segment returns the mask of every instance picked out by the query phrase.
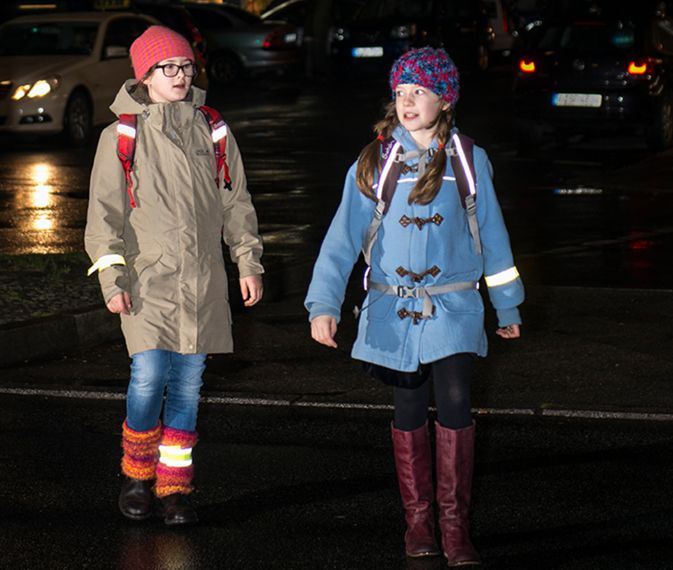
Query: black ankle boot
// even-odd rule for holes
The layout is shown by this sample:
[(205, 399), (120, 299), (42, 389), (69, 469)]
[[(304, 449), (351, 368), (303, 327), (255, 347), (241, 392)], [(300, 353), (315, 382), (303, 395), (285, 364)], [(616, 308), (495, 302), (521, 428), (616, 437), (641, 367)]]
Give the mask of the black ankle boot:
[(118, 503), (119, 508), (122, 514), (126, 517), (133, 520), (143, 520), (149, 518), (152, 513), (152, 508), (153, 494), (152, 490), (153, 480), (141, 480), (128, 477), (124, 477)]
[(170, 526), (185, 525), (191, 525), (198, 522), (198, 517), (186, 494), (175, 493), (161, 498), (161, 502), (163, 510), (165, 524)]

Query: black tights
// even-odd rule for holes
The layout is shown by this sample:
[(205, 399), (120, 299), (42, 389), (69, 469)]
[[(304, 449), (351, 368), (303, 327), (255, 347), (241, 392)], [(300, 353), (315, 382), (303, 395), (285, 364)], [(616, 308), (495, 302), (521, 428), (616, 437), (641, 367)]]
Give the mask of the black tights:
[[(437, 410), (437, 418), (441, 426), (452, 429), (459, 429), (472, 425), (470, 390), (474, 367), (474, 355), (466, 353), (458, 353), (442, 359), (431, 364), (431, 374)], [(430, 391), (430, 381), (428, 380), (419, 387), (412, 389), (394, 387), (394, 424), (397, 429), (405, 431), (412, 431), (422, 426), (427, 421)]]

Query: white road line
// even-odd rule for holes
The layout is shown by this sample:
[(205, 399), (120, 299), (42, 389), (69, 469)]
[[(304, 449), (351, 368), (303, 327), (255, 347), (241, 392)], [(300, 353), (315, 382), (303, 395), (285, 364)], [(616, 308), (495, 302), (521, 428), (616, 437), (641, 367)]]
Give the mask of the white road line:
[[(673, 413), (657, 413), (614, 411), (535, 408), (492, 408), (481, 407), (471, 409), (476, 416), (525, 416), (552, 417), (574, 419), (615, 420), (648, 421), (673, 422)], [(392, 404), (373, 404), (346, 402), (323, 402), (303, 400), (277, 399), (222, 396), (205, 396), (200, 400), (204, 403), (224, 405), (294, 407), (332, 410), (393, 410)], [(121, 392), (113, 392), (74, 390), (57, 390), (26, 388), (0, 388), (0, 395), (14, 395), (35, 397), (104, 400), (124, 400), (126, 396)]]

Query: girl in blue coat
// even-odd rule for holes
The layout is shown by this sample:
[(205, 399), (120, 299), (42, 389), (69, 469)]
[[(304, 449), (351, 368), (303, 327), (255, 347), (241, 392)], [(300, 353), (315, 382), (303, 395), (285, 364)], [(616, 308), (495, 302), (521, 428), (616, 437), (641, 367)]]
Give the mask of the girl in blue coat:
[(391, 429), (398, 483), (406, 515), (405, 550), (410, 557), (439, 555), (434, 529), (432, 460), (427, 420), (431, 378), (437, 410), (436, 433), (436, 492), (442, 549), (450, 567), (479, 563), (479, 557), (470, 540), (468, 519), (474, 458), (474, 423), (471, 416), (470, 389), (476, 355), (487, 355), (483, 301), (477, 286), (483, 276), (499, 322), (496, 334), (505, 339), (519, 338), (519, 305), (524, 299), (524, 289), (513, 261), (508, 235), (492, 183), (492, 169), (485, 152), (453, 128), (453, 114), (459, 94), (459, 77), (455, 65), (443, 49), (423, 48), (404, 53), (391, 67), (390, 82), (393, 98), (383, 119), (374, 126), (378, 138), (365, 147), (347, 175), (342, 200), (321, 247), (305, 303), (310, 315), (312, 338), (329, 347), (336, 347), (335, 337), (348, 278), (361, 250), (369, 267), (364, 283), (369, 292), (364, 302), (352, 356), (364, 362), (371, 375), (393, 386), (394, 420)]

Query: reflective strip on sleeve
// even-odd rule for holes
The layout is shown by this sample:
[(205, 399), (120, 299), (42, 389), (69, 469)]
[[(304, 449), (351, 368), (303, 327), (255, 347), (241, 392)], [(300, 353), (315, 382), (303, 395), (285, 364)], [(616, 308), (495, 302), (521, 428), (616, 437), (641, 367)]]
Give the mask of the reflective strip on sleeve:
[(128, 125), (127, 125), (120, 123), (117, 126), (117, 131), (118, 133), (131, 138), (135, 139), (136, 135), (136, 129)]
[(116, 254), (111, 254), (102, 256), (89, 268), (87, 272), (87, 276), (91, 276), (94, 272), (103, 270), (113, 265), (126, 265), (124, 257), (120, 255)]
[(189, 467), (192, 463), (192, 448), (183, 448), (179, 446), (173, 446), (159, 445), (160, 455), (160, 462), (170, 467)]
[(498, 273), (489, 276), (485, 276), (485, 280), (488, 287), (493, 287), (503, 285), (511, 282), (517, 279), (519, 276), (518, 270), (514, 266), (510, 268)]
[(218, 142), (219, 141), (227, 135), (227, 128), (226, 124), (217, 128), (212, 131), (212, 139), (214, 143)]

